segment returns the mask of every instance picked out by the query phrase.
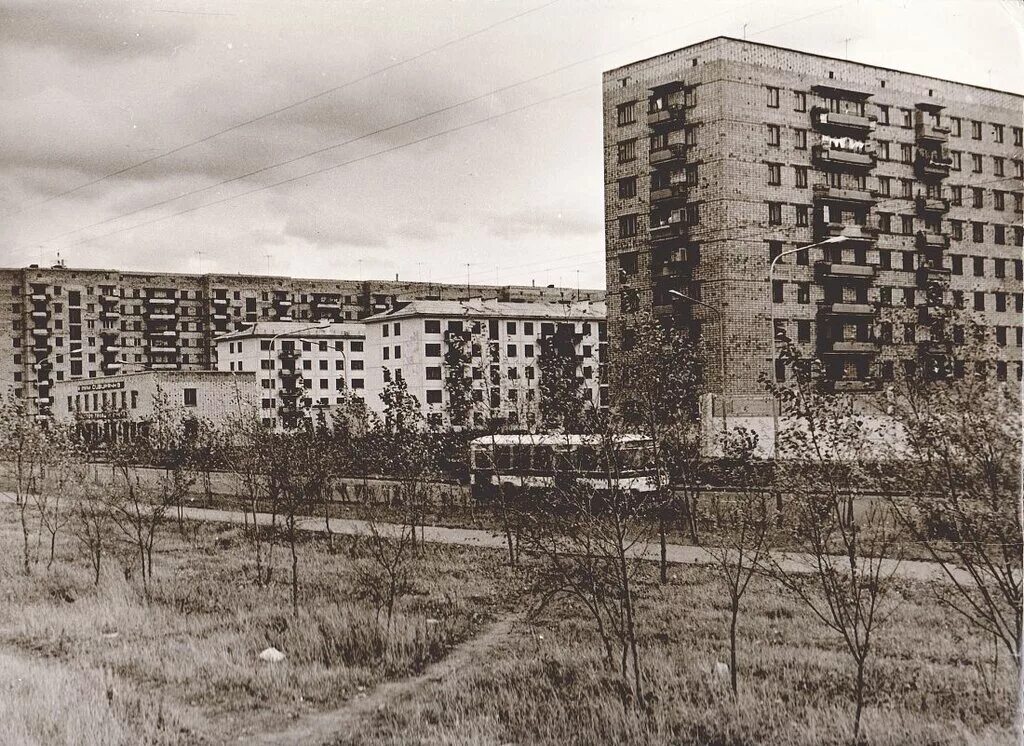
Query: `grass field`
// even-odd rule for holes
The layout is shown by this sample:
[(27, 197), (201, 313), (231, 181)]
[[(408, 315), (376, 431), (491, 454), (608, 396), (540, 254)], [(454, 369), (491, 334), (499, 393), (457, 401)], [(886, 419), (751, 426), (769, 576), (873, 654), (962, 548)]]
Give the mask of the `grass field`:
[[(162, 532), (151, 601), (146, 601), (137, 579), (126, 580), (116, 557), (109, 557), (98, 588), (66, 534), (53, 570), (40, 563), (28, 579), (20, 573), (16, 511), (0, 507), (0, 539), (9, 549), (0, 559), (0, 720), (12, 743), (67, 744), (208, 743), (241, 742), (262, 731), (281, 731), (281, 743), (289, 742), (289, 729), (314, 713), (336, 713), (344, 728), (321, 727), (318, 738), (342, 744), (583, 744), (604, 743), (809, 744), (849, 742), (851, 664), (840, 640), (764, 579), (751, 589), (740, 625), (740, 695), (735, 701), (725, 680), (713, 672), (717, 661), (728, 660), (726, 601), (711, 568), (676, 568), (668, 586), (646, 577), (641, 588), (640, 631), (648, 689), (656, 696), (649, 715), (622, 707), (614, 679), (602, 666), (596, 635), (573, 608), (559, 607), (525, 620), (511, 613), (524, 609), (528, 570), (508, 570), (502, 553), (433, 545), (422, 548), (414, 561), (411, 593), (401, 600), (390, 633), (361, 592), (356, 568), (366, 561), (366, 549), (350, 537), (306, 538), (299, 549), (303, 581), (300, 616), (291, 616), (284, 549), (276, 549), (276, 580), (266, 589), (251, 583), (249, 551), (238, 528), (196, 526), (185, 540), (170, 523)], [(874, 689), (864, 718), (867, 741), (874, 744), (1013, 744), (1014, 675), (1002, 655), (993, 673), (993, 645), (936, 606), (926, 586), (906, 585), (897, 615), (877, 640), (879, 653), (869, 673)], [(474, 644), (482, 643), (442, 674), (430, 675), (433, 666)], [(270, 644), (287, 653), (284, 663), (261, 663), (256, 655)], [(486, 636), (493, 620), (514, 619), (508, 634)], [(390, 691), (385, 682), (407, 682)]]

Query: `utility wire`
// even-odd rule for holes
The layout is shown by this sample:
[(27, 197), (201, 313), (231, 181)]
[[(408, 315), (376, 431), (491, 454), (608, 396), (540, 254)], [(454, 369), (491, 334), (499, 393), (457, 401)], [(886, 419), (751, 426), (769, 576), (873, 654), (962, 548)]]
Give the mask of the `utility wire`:
[(516, 107), (507, 111), (485, 117), (428, 135), (378, 151), (325, 167), (316, 169), (242, 192), (198, 205), (164, 216), (145, 221), (126, 227), (73, 242), (69, 246), (76, 246), (121, 233), (168, 220), (183, 215), (282, 185), (295, 182), (311, 176), (331, 171), (374, 158), (378, 156), (406, 148), (481, 124), (498, 119), (593, 88), (598, 84), (591, 84)]
[(467, 34), (449, 40), (440, 45), (392, 63), (340, 84), (251, 118), (234, 124), (204, 136), (76, 186), (37, 202), (20, 207), (13, 214), (48, 203), (148, 164), (178, 153), (228, 133), (245, 127), (314, 101), (445, 49), (551, 6), (561, 0), (550, 0), (542, 4), (499, 20)]
[(197, 194), (286, 165), (387, 132), (489, 97), (599, 59), (685, 28), (712, 20), (722, 15), (730, 14), (741, 8), (753, 5), (764, 0), (751, 0), (745, 4), (725, 12), (712, 15), (695, 22), (689, 22), (628, 43), (495, 89), (487, 92), (386, 127), (343, 141), (319, 148), (289, 159), (271, 164), (238, 176), (229, 178), (208, 186), (185, 192), (112, 217), (95, 223), (43, 239), (46, 243), (85, 230), (102, 225)]

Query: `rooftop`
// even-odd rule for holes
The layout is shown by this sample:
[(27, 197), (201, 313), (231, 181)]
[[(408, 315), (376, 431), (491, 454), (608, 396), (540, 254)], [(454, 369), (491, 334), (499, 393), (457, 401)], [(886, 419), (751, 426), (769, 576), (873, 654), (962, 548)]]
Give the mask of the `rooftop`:
[(907, 75), (983, 90), (987, 90), (1020, 98), (1024, 97), (1022, 93), (957, 81), (915, 72), (882, 66), (860, 61), (844, 59), (786, 47), (741, 39), (724, 35), (720, 35), (692, 44), (628, 63), (605, 71), (606, 76), (664, 56), (706, 45), (710, 45), (714, 42), (725, 41), (737, 44), (779, 50), (844, 64), (850, 64), (898, 74)]
[(239, 339), (299, 336), (318, 339), (364, 337), (365, 331), (361, 323), (331, 323), (324, 326), (320, 326), (308, 321), (268, 321), (258, 322), (240, 330), (232, 331), (216, 337), (214, 341), (219, 342)]
[(401, 304), (390, 310), (365, 318), (364, 323), (384, 322), (389, 320), (415, 317), (466, 318), (482, 319), (491, 318), (603, 321), (606, 317), (607, 309), (605, 301), (540, 302), (506, 302), (493, 299), (476, 298), (467, 300), (452, 301), (436, 300), (417, 300)]

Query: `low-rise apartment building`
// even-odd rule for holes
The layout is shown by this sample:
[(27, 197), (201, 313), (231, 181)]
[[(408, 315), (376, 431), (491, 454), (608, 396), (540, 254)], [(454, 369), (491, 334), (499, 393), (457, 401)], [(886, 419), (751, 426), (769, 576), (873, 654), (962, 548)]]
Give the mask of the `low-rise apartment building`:
[(217, 337), (215, 341), (218, 371), (232, 373), (255, 373), (258, 382), (261, 419), (267, 427), (288, 428), (296, 426), (301, 419), (312, 416), (316, 409), (326, 409), (341, 402), (343, 391), (350, 390), (361, 395), (365, 387), (365, 329), (362, 323), (347, 323), (280, 321), (258, 323)]
[(604, 302), (509, 302), (479, 298), (466, 301), (420, 300), (396, 304), (393, 308), (364, 320), (367, 341), (366, 402), (374, 411), (384, 411), (380, 395), (388, 383), (400, 377), (418, 400), (427, 419), (437, 427), (480, 427), (497, 418), (511, 425), (529, 426), (537, 421), (544, 354), (559, 355), (590, 402), (598, 407), (607, 405), (606, 375), (607, 343)]
[(258, 401), (258, 389), (254, 372), (227, 373), (210, 371), (144, 371), (124, 374), (114, 374), (97, 379), (78, 379), (54, 383), (52, 413), (55, 420), (64, 423), (77, 422), (87, 440), (132, 440), (149, 423), (154, 415), (158, 397), (166, 397), (167, 408), (185, 419), (206, 420), (215, 426), (223, 425), (240, 404), (247, 406)]

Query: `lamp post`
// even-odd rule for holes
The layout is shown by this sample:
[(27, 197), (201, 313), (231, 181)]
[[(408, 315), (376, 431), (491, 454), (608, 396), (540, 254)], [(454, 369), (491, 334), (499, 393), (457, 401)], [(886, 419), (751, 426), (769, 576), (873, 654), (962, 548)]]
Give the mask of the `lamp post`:
[(275, 348), (275, 341), (282, 337), (292, 335), (297, 335), (310, 330), (325, 329), (332, 323), (329, 319), (323, 319), (315, 324), (306, 326), (296, 330), (286, 330), (272, 336), (269, 343), (267, 353), (268, 351), (267, 360), (268, 362), (267, 371), (273, 370), (272, 363), (272, 354)]
[(700, 305), (716, 314), (718, 321), (720, 340), (720, 358), (719, 362), (722, 400), (723, 435), (725, 433), (727, 425), (726, 398), (726, 358), (725, 349), (724, 316), (719, 308), (685, 294), (678, 290), (673, 289), (668, 291), (670, 295), (682, 300)]

